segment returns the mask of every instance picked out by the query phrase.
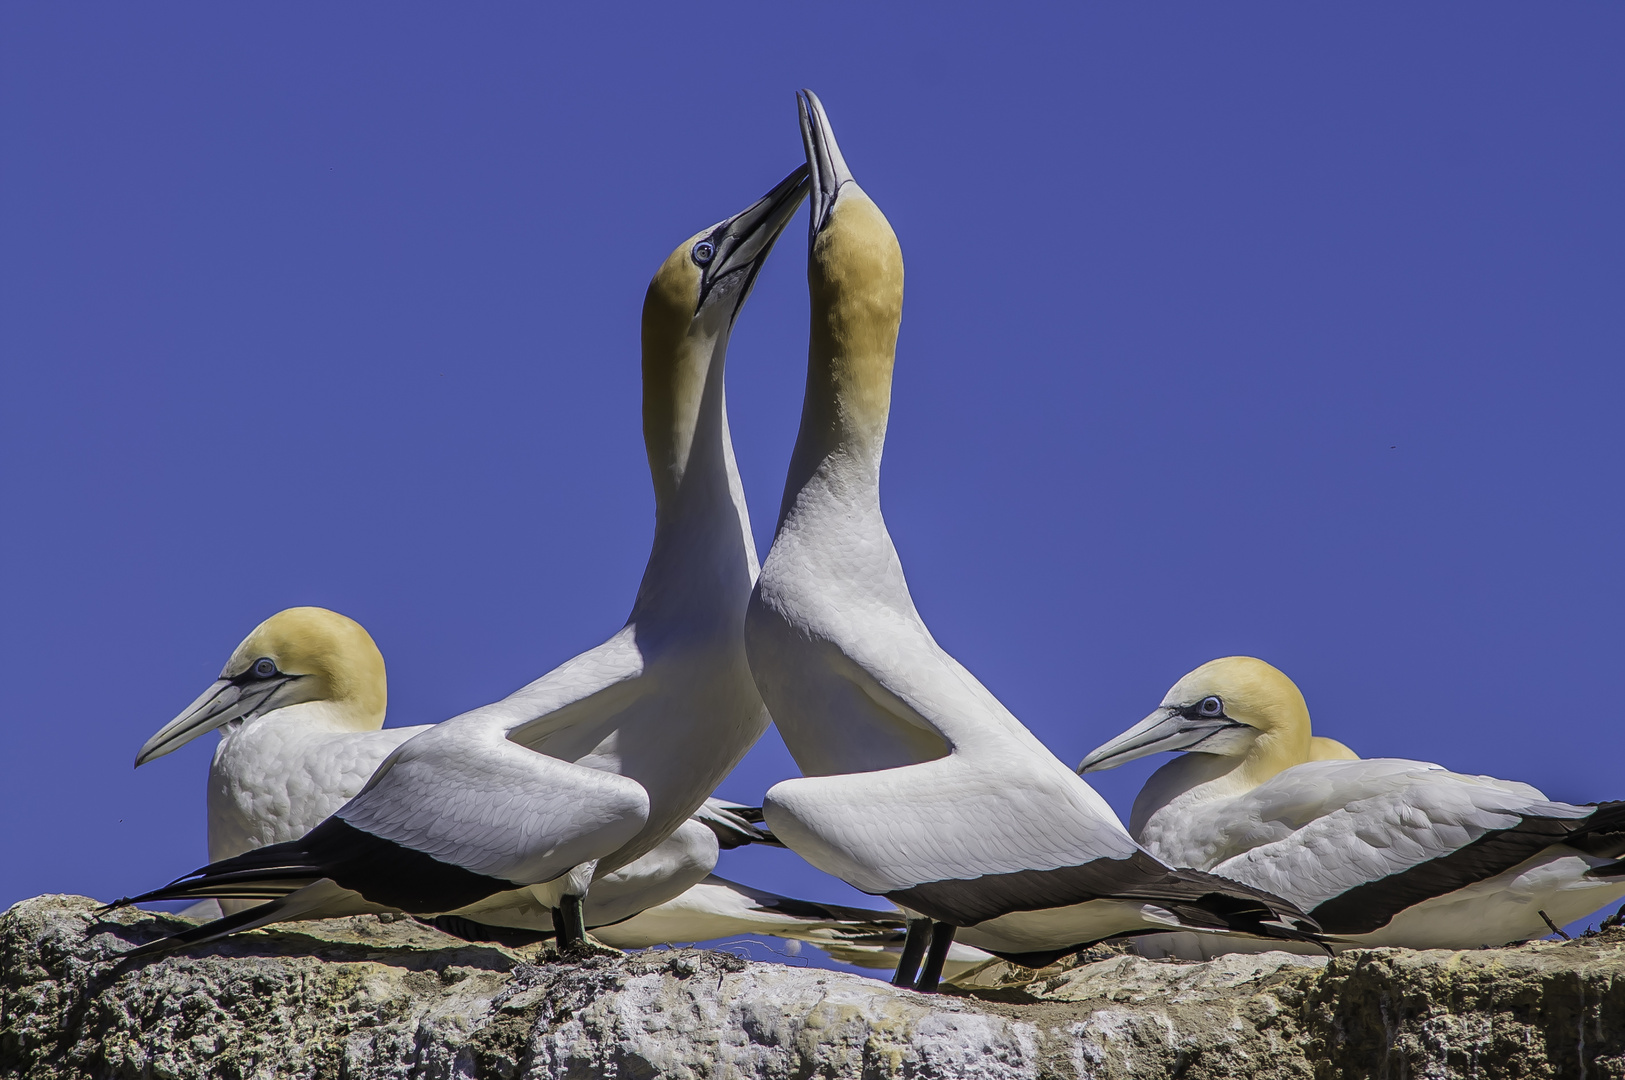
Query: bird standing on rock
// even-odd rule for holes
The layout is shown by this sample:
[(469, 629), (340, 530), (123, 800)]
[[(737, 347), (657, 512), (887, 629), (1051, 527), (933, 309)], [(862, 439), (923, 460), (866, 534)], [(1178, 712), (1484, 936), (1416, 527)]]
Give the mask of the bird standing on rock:
[[(898, 242), (883, 213), (852, 178), (818, 98), (802, 91), (801, 123), (812, 183), (808, 276), (812, 313), (804, 407), (775, 536), (748, 611), (746, 641), (752, 674), (803, 777), (776, 784), (764, 800), (765, 821), (780, 839), (819, 868), (934, 921), (929, 951), (915, 986), (933, 991), (953, 936), (998, 955), (1036, 965), (1111, 935), (1192, 927), (1302, 938), (1315, 927), (1288, 902), (1214, 876), (1166, 867), (1137, 846), (1101, 797), (1055, 757), (961, 665), (937, 645), (915, 608), (879, 505), (879, 482), (903, 292), (903, 264)], [(913, 980), (925, 923), (915, 923), (896, 982)]]
[(563, 946), (584, 946), (583, 900), (595, 875), (611, 873), (655, 849), (693, 814), (762, 733), (768, 720), (743, 656), (743, 615), (758, 568), (725, 412), (724, 363), (732, 326), (774, 242), (806, 195), (806, 168), (801, 167), (748, 209), (686, 240), (665, 261), (649, 286), (643, 310), (644, 433), (655, 491), (655, 538), (631, 615), (622, 631), (506, 698), (429, 728), (391, 752), (357, 795), (300, 840), (261, 848), (206, 867), (138, 900), (217, 898), (268, 901), (145, 948), (153, 950), (207, 940), (276, 921), (392, 909), (423, 915), (454, 914), (485, 922), (519, 899), (550, 911)]

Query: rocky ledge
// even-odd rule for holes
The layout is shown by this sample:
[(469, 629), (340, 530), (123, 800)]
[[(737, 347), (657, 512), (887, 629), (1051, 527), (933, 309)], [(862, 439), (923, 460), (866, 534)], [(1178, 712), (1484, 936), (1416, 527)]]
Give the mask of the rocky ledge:
[(119, 961), (120, 952), (174, 928), (178, 920), (133, 910), (98, 917), (93, 900), (49, 895), (20, 903), (0, 918), (0, 1077), (464, 1077), (762, 1078), (1244, 1077), (1625, 1077), (1625, 932), (1477, 952), (1370, 950), (1327, 960), (1273, 953), (1196, 964), (1113, 956), (1046, 972), (1018, 987), (996, 965), (980, 975), (984, 989), (927, 997), (855, 975), (753, 962), (715, 951), (666, 950), (564, 963), (546, 953), (463, 943), (408, 921), (362, 917), (256, 932), (145, 964)]

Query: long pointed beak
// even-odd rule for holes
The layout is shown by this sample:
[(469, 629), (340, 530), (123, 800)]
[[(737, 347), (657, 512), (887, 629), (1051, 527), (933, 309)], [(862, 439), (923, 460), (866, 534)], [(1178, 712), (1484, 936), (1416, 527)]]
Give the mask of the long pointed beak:
[(713, 232), (717, 239), (717, 258), (706, 274), (700, 300), (702, 306), (706, 295), (723, 279), (742, 272), (746, 275), (734, 306), (735, 315), (740, 309), (772, 247), (798, 208), (808, 189), (808, 168), (804, 165), (797, 168), (756, 203), (720, 224)]
[(1173, 707), (1163, 706), (1123, 733), (1094, 750), (1081, 761), (1077, 769), (1079, 773), (1108, 769), (1154, 753), (1193, 749), (1218, 732), (1243, 726), (1228, 718), (1196, 719), (1185, 716)]
[(274, 692), (287, 682), (285, 678), (253, 683), (243, 687), (233, 680), (222, 678), (214, 683), (185, 710), (151, 737), (136, 756), (136, 767), (172, 752), (193, 739), (248, 714), (267, 701)]
[(811, 90), (803, 89), (798, 96), (801, 129), (808, 163), (811, 173), (811, 196), (810, 237), (815, 237), (824, 226), (836, 199), (840, 187), (854, 179), (842, 156), (826, 113), (819, 99)]

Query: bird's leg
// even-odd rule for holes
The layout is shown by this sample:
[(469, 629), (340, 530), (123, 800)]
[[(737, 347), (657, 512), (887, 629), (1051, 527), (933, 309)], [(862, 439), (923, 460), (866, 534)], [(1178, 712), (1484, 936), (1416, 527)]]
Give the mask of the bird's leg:
[(583, 897), (578, 895), (564, 894), (560, 899), (560, 906), (551, 910), (557, 941), (561, 951), (581, 950), (585, 943), (585, 934), (583, 908)]
[(933, 994), (937, 992), (948, 953), (951, 946), (957, 929), (954, 925), (944, 922), (933, 923), (929, 948), (915, 987), (920, 993)]
[(929, 936), (931, 921), (927, 918), (909, 918), (906, 923), (906, 935), (894, 976), (891, 982), (893, 986), (905, 988), (913, 987), (921, 960), (925, 952)]

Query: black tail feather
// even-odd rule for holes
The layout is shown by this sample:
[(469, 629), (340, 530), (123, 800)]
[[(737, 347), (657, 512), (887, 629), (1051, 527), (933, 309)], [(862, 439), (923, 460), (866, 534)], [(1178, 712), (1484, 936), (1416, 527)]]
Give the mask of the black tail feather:
[(758, 807), (748, 807), (725, 804), (716, 807), (708, 804), (696, 817), (714, 832), (722, 849), (731, 849), (749, 844), (759, 844), (778, 847), (786, 847), (765, 825), (762, 808)]
[[(1564, 842), (1589, 854), (1600, 857), (1617, 858), (1625, 854), (1625, 800), (1596, 803), (1596, 808)], [(1601, 873), (1593, 872), (1594, 876), (1616, 876), (1625, 872), (1621, 870)]]
[(119, 960), (134, 960), (158, 955), (191, 945), (221, 938), (240, 930), (253, 928), (275, 920), (279, 912), (270, 910), (281, 906), (276, 900), (241, 912), (218, 919), (144, 945), (122, 954)]
[(300, 840), (261, 848), (202, 867), (159, 888), (119, 902), (117, 906), (157, 901), (214, 898), (251, 899), (276, 899), (326, 876), (300, 846)]
[(1210, 873), (1188, 869), (1178, 869), (1171, 872), (1185, 881), (1212, 889), (1191, 901), (1161, 903), (1192, 929), (1206, 928), (1264, 938), (1311, 943), (1331, 953), (1324, 939), (1318, 922), (1291, 902), (1274, 894)]
[(1178, 869), (1173, 872), (1185, 881), (1206, 885), (1212, 890), (1203, 894), (1192, 903), (1170, 903), (1166, 905), (1194, 925), (1209, 923), (1212, 927), (1268, 937), (1283, 937), (1290, 940), (1312, 940), (1321, 929), (1317, 921), (1290, 901), (1276, 895), (1215, 874), (1189, 869)]
[(1210, 873), (1168, 867), (1140, 849), (1121, 859), (1098, 859), (1083, 864), (1046, 870), (1026, 870), (962, 879), (943, 879), (884, 894), (895, 903), (937, 920), (967, 927), (1012, 912), (1046, 910), (1096, 900), (1113, 900), (1154, 905), (1172, 913), (1192, 929), (1206, 929), (1290, 940), (1314, 940), (1321, 926), (1288, 900)]
[(335, 816), (328, 818), (300, 840), (262, 847), (203, 867), (160, 888), (120, 902), (127, 903), (212, 898), (265, 900), (287, 895), (323, 879), (330, 879), (379, 906), (423, 914), (447, 912), (515, 887), (517, 883), (483, 875), (365, 832)]

